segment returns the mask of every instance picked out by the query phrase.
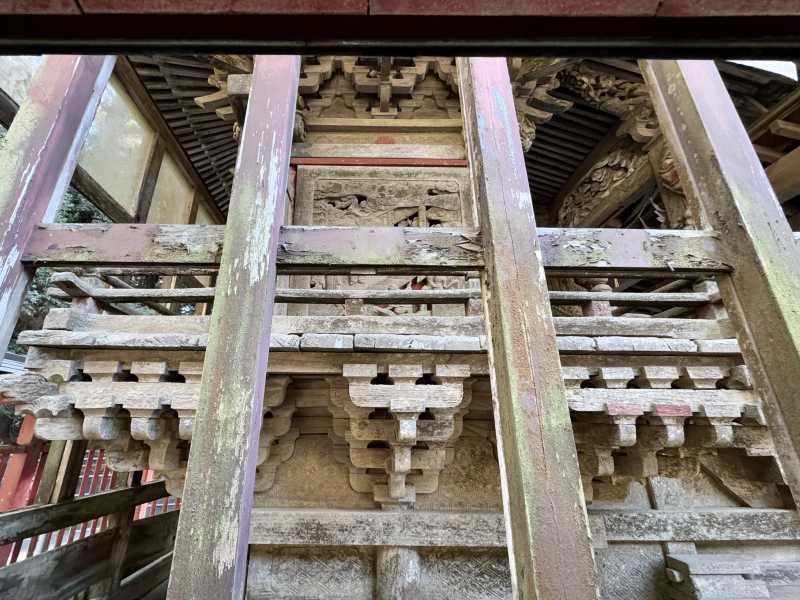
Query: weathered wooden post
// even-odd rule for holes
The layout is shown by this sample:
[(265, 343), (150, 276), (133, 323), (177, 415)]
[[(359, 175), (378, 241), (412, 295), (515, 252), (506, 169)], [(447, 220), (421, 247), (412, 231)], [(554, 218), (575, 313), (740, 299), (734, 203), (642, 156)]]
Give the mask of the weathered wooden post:
[(266, 376), (276, 277), (276, 252), (284, 208), (300, 62), (299, 56), (256, 56), (248, 106), (238, 157), (217, 283), (201, 387), (168, 593), (169, 600), (243, 599), (247, 564), (250, 518)]
[(77, 163), (78, 156), (113, 68), (115, 56), (62, 55), (46, 57), (30, 84), (28, 97), (17, 113), (0, 147), (0, 355), (4, 354), (14, 329), (22, 300), (29, 278), (22, 266), (20, 259), (31, 233), (39, 223), (52, 221), (63, 197)]
[(797, 382), (800, 378), (800, 254), (785, 216), (714, 63), (710, 61), (659, 61), (643, 60), (640, 64), (649, 86), (661, 127), (677, 161), (683, 189), (698, 211), (702, 227), (718, 232), (721, 250), (733, 269), (731, 273), (718, 276), (720, 293), (736, 332), (741, 349), (763, 403), (785, 478), (796, 500), (800, 503), (800, 403), (797, 399)]
[(510, 548), (509, 556), (517, 594), (527, 600), (585, 600), (598, 598), (599, 593), (574, 439), (563, 383), (546, 283), (507, 66), (504, 58), (458, 59), (461, 98), (474, 197), (478, 203), (487, 272), (483, 292), (490, 343), (489, 350), (498, 445), (502, 455), (501, 468), (503, 498)]

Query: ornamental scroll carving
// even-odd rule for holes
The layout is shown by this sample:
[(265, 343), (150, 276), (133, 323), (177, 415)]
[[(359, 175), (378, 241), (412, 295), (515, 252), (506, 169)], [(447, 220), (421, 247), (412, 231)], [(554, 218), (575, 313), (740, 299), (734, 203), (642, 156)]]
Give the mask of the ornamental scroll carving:
[(611, 197), (627, 198), (644, 188), (647, 181), (654, 179), (661, 193), (660, 202), (666, 207), (657, 211), (662, 213), (665, 226), (672, 228), (687, 228), (695, 226), (692, 212), (688, 208), (673, 157), (660, 137), (658, 121), (646, 84), (632, 73), (628, 78), (619, 73), (599, 69), (586, 62), (572, 64), (560, 74), (562, 86), (578, 93), (584, 101), (619, 118), (622, 122), (616, 132), (619, 139), (562, 200), (558, 213), (558, 224), (566, 226), (586, 226), (599, 225), (598, 214), (606, 218), (611, 215), (602, 212)]
[(508, 63), (520, 132), (520, 137), (525, 153), (530, 150), (536, 135), (536, 126), (549, 121), (555, 113), (563, 112), (572, 107), (572, 102), (551, 95), (552, 91), (558, 89), (560, 85), (559, 72), (575, 62), (575, 59), (529, 58), (511, 58)]

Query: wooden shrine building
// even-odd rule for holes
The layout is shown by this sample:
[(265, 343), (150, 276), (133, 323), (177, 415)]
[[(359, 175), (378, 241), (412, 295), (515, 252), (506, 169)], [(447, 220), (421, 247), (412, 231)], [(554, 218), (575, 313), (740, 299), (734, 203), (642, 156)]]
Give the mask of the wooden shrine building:
[[(148, 33), (116, 34), (124, 18), (144, 24), (132, 2), (71, 1), (0, 3), (0, 133), (0, 350), (10, 349), (0, 375), (0, 597), (16, 600), (265, 600), (270, 599), (787, 600), (800, 598), (800, 165), (800, 85), (795, 74), (729, 60), (749, 53), (714, 30), (702, 44), (701, 9), (669, 0), (641, 13), (578, 14), (574, 40), (566, 34), (569, 15), (553, 14), (551, 40), (494, 37), (499, 21), (456, 1), (443, 23), (486, 21), (486, 33), (434, 40), (426, 2), (333, 2), (337, 10), (275, 15), (267, 42), (241, 19), (241, 34), (202, 35), (214, 14), (187, 16), (185, 45), (160, 29), (180, 16), (180, 1)], [(772, 42), (752, 41), (762, 57), (789, 58), (800, 42), (786, 31), (798, 22), (777, 4), (753, 22), (774, 24)], [(712, 21), (741, 41), (749, 8), (711, 8)], [(511, 1), (495, 18), (533, 25), (537, 16)], [(665, 34), (661, 12), (688, 15), (684, 32)], [(621, 37), (585, 33), (587, 18), (613, 23)], [(233, 2), (219, 20), (269, 17)], [(417, 15), (418, 27), (406, 42), (385, 32)], [(655, 28), (648, 47), (627, 18)], [(344, 27), (339, 35), (314, 28), (327, 16)], [(374, 38), (347, 34), (374, 22)], [(289, 23), (307, 24), (306, 33), (277, 31)], [(109, 27), (94, 40), (88, 30), (101, 22)]]

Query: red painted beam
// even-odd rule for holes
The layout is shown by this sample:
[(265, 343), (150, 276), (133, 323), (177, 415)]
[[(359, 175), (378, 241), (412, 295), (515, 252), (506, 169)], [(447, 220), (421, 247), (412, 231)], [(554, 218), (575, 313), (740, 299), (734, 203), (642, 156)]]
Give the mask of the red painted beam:
[(653, 16), (657, 10), (660, 0), (493, 0), (488, 2), (484, 0), (439, 0), (435, 2), (428, 0), (370, 0), (370, 15), (430, 15), (453, 16), (561, 16), (584, 17), (630, 17)]
[(227, 14), (296, 15), (420, 16), (542, 16), (565, 17), (686, 17), (775, 16), (800, 15), (800, 3), (796, 0), (491, 0), (376, 0), (0, 0), (0, 14), (62, 15), (93, 14), (170, 14), (193, 15)]
[(80, 14), (81, 11), (74, 0), (0, 0), (0, 14), (46, 14), (57, 15)]
[(757, 16), (779, 16), (800, 15), (800, 2), (796, 0), (663, 0), (655, 16), (662, 17), (695, 17), (699, 16), (708, 17)]
[(273, 14), (278, 15), (287, 14), (335, 14), (368, 15), (368, 0), (78, 0), (83, 11), (88, 14), (143, 14), (147, 13), (176, 14)]
[(466, 167), (468, 164), (466, 159), (409, 158), (388, 158), (366, 157), (297, 157), (291, 159), (291, 165), (295, 166), (300, 165), (322, 165), (345, 166), (407, 166), (430, 167)]

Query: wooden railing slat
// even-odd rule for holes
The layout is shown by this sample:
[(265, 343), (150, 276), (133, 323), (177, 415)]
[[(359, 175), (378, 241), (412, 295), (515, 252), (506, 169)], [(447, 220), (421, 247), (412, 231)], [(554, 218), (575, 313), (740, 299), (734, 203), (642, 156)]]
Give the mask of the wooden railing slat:
[(97, 517), (118, 512), (122, 509), (168, 496), (163, 482), (156, 482), (138, 487), (126, 488), (97, 494), (60, 503), (35, 506), (8, 512), (0, 513), (0, 545), (56, 530), (90, 520)]

